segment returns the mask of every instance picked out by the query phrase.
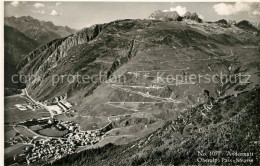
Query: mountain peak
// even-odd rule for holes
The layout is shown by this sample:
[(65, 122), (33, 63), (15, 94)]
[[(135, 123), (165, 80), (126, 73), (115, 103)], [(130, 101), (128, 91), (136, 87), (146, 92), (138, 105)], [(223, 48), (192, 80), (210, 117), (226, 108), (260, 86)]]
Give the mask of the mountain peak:
[(17, 17), (17, 19), (28, 19), (33, 20), (34, 18), (28, 15), (29, 16), (25, 16)]
[(240, 21), (240, 22), (236, 24), (236, 26), (242, 29), (256, 31), (257, 29), (255, 26), (248, 21), (246, 20), (242, 20), (244, 21)]
[(165, 20), (181, 21), (181, 17), (179, 15), (176, 11), (166, 11), (158, 10), (156, 11), (149, 16), (150, 19)]
[(22, 16), (20, 17), (5, 17), (4, 20), (4, 24), (14, 28), (25, 34), (29, 38), (33, 39), (39, 43), (47, 43), (55, 39), (68, 36), (77, 32), (78, 31), (67, 27), (59, 26), (54, 25), (53, 22), (49, 21), (42, 21), (34, 18), (30, 16)]
[(193, 20), (198, 22), (202, 22), (202, 18), (201, 20), (196, 12), (195, 13), (187, 12), (184, 14), (184, 19), (186, 19)]
[(202, 22), (202, 19), (200, 19), (197, 13), (186, 12), (183, 17), (180, 16), (177, 11), (159, 10), (156, 11), (149, 16), (150, 19), (162, 20), (169, 21), (182, 21), (184, 19), (189, 20), (193, 20), (198, 22)]

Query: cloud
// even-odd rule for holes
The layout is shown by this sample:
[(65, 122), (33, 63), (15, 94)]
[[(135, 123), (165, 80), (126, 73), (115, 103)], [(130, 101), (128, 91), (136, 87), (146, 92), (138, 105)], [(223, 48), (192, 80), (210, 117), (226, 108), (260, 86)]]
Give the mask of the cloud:
[(56, 5), (57, 6), (61, 5), (61, 2), (57, 2)]
[(18, 7), (19, 5), (19, 1), (14, 1), (10, 3), (13, 7)]
[(241, 2), (237, 2), (233, 4), (221, 3), (215, 4), (213, 7), (215, 11), (218, 15), (226, 15), (224, 16), (235, 14), (241, 12), (246, 12), (250, 11), (251, 7), (248, 3)]
[(58, 12), (55, 10), (51, 10), (53, 11), (49, 14), (53, 16), (58, 16), (59, 14), (59, 16), (63, 14)]
[(36, 3), (33, 5), (35, 8), (39, 8), (44, 7), (46, 6), (42, 3)]
[(170, 11), (175, 11), (181, 16), (183, 16), (187, 11), (186, 7), (178, 6), (174, 8), (170, 8)]
[(220, 15), (226, 15), (224, 16), (235, 14), (242, 12), (246, 12), (250, 15), (255, 16), (260, 16), (260, 3), (249, 3), (241, 2), (237, 2), (233, 4), (221, 3), (215, 4), (213, 7), (217, 14)]

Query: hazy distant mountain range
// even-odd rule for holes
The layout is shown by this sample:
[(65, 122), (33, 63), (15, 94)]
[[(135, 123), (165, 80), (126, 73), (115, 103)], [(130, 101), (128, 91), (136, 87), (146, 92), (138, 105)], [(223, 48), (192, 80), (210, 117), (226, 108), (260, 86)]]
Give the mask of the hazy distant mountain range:
[(68, 36), (76, 32), (77, 31), (68, 27), (56, 26), (51, 22), (41, 21), (28, 16), (17, 17), (4, 17), (4, 44), (5, 52), (4, 50), (5, 58), (5, 87), (13, 88), (18, 86), (11, 82), (10, 77), (15, 73), (17, 73), (16, 65), (24, 58), (26, 54), (37, 48), (41, 44), (47, 43), (55, 39), (63, 37)]
[(39, 43), (44, 44), (58, 38), (65, 37), (69, 35), (73, 34), (77, 32), (77, 30), (69, 28), (69, 27), (58, 26), (54, 25), (51, 21), (41, 21), (30, 16), (23, 16), (19, 17), (5, 17), (4, 20), (4, 24), (12, 27), (18, 30), (23, 33), (28, 37), (38, 42)]

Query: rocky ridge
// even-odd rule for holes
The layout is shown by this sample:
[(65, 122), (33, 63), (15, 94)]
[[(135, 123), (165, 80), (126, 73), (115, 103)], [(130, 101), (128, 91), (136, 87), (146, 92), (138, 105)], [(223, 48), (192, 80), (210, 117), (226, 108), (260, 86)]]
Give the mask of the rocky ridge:
[(181, 16), (175, 11), (164, 11), (158, 10), (156, 11), (149, 16), (150, 19), (162, 20), (167, 21), (182, 21), (183, 19), (197, 21), (195, 22), (200, 22), (201, 24), (202, 20), (203, 19), (200, 19), (197, 13), (192, 13), (188, 12), (186, 13), (182, 16)]
[(77, 32), (77, 30), (72, 29), (66, 26), (65, 27), (59, 26), (54, 25), (51, 21), (41, 21), (34, 18), (30, 16), (23, 16), (19, 17), (5, 17), (4, 20), (4, 24), (14, 28), (25, 34), (28, 37), (38, 42), (38, 43), (45, 44), (55, 39), (56, 39), (68, 36)]

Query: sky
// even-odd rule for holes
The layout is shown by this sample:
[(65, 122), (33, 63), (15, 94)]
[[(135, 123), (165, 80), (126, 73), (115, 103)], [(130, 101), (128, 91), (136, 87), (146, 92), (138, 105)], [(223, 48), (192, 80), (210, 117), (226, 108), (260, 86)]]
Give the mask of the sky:
[(143, 19), (148, 18), (150, 14), (157, 10), (170, 11), (177, 11), (181, 15), (187, 12), (196, 12), (204, 21), (216, 21), (220, 19), (232, 20), (236, 21), (247, 20), (254, 22), (260, 22), (260, 3), (232, 2), (234, 3), (208, 2), (81, 2), (70, 2), (66, 1), (60, 2), (48, 2), (32, 1), (28, 2), (24, 1), (10, 1), (4, 3), (4, 11), (5, 17), (16, 16), (14, 17), (27, 16), (31, 16), (37, 19), (47, 21), (51, 21), (56, 25), (68, 26), (77, 29), (81, 29), (96, 24), (109, 22), (120, 19)]

